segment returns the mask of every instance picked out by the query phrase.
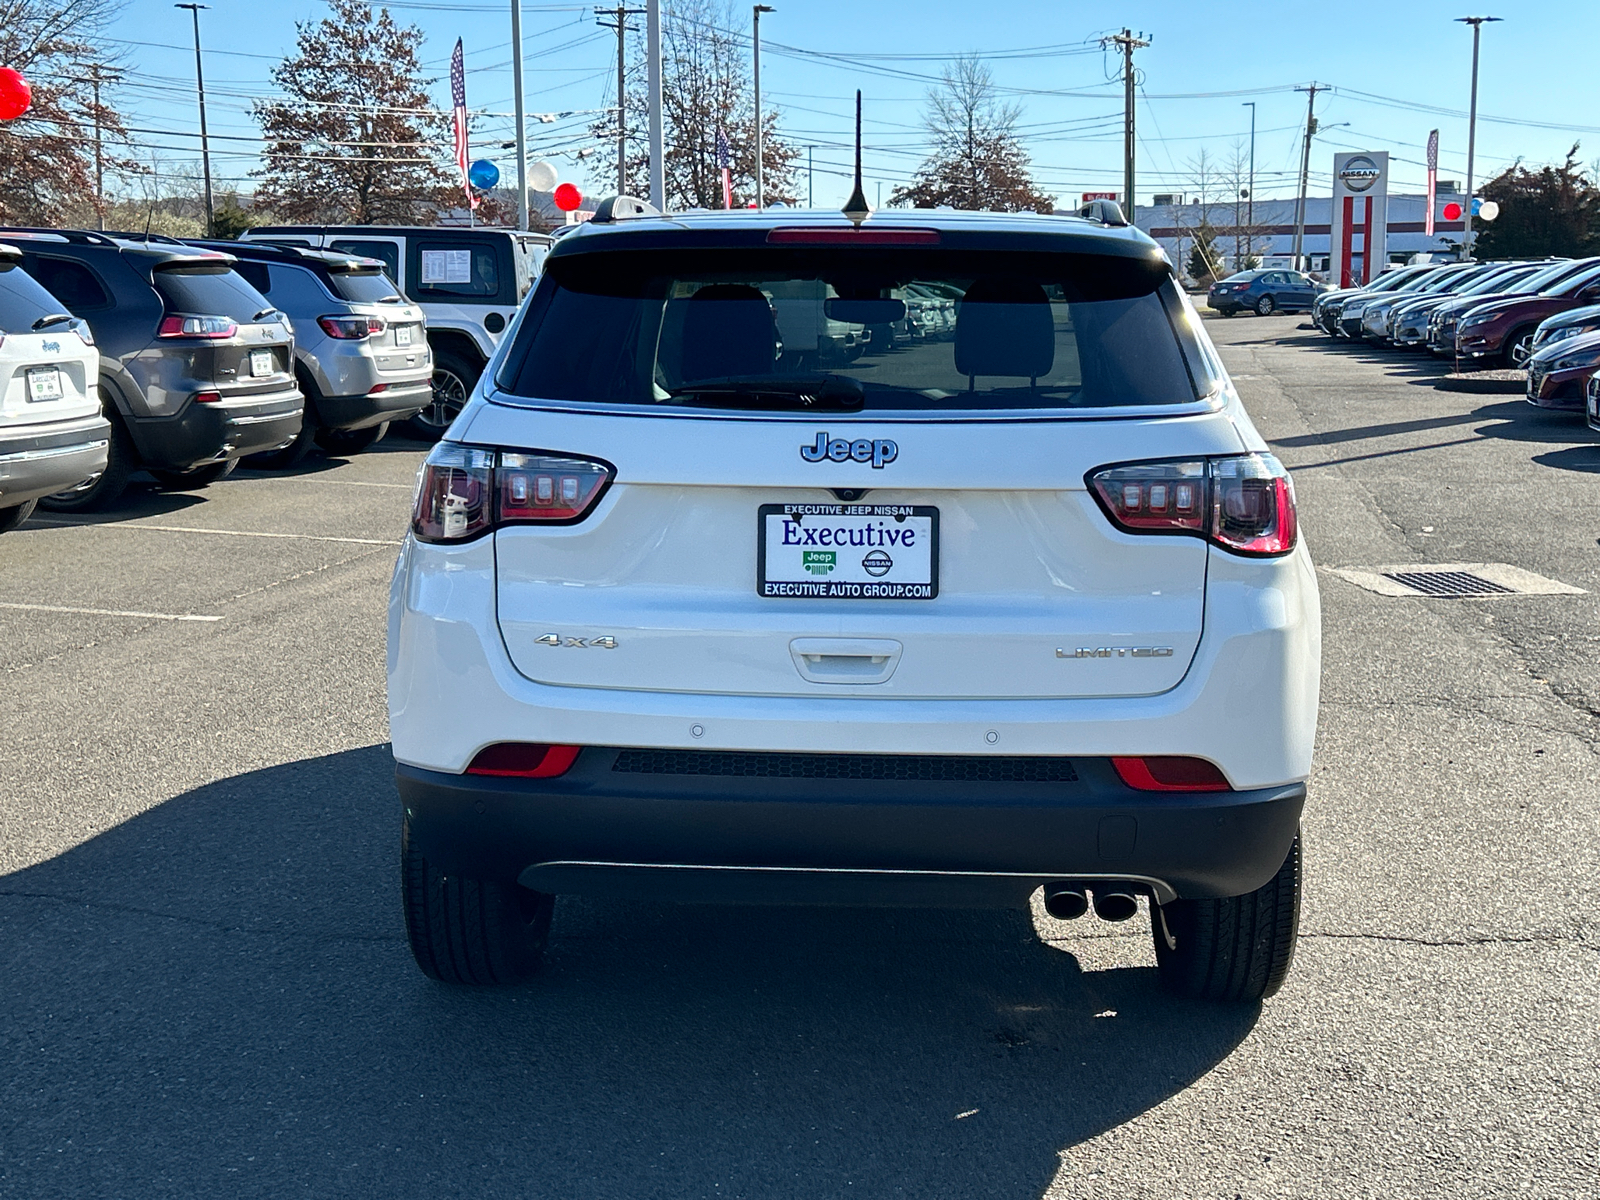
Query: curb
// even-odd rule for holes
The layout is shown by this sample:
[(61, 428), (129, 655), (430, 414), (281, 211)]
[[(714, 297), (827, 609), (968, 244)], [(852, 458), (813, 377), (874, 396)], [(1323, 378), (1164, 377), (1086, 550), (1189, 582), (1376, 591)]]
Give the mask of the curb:
[(1527, 386), (1525, 373), (1518, 371), (1486, 371), (1467, 373), (1452, 373), (1439, 378), (1434, 386), (1438, 390), (1477, 394), (1524, 394)]

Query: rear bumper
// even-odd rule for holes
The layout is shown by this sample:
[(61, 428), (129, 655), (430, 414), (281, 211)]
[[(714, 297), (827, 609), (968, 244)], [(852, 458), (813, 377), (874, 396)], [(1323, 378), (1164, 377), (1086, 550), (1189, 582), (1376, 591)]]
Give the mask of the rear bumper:
[(105, 470), (111, 429), (106, 417), (96, 415), (0, 430), (0, 507), (11, 508), (37, 498), (64, 491)]
[(174, 417), (129, 420), (129, 430), (147, 466), (183, 472), (209, 462), (271, 450), (291, 442), (300, 430), (304, 400), (297, 387), (218, 403), (190, 402)]
[(619, 771), (617, 748), (588, 747), (568, 774), (550, 781), (453, 775), (398, 765), (397, 782), (414, 846), (445, 874), (511, 881), (542, 891), (708, 901), (975, 906), (1025, 906), (1033, 889), (1050, 881), (1128, 880), (1148, 887), (1158, 900), (1239, 895), (1260, 887), (1277, 872), (1296, 834), (1306, 794), (1303, 783), (1243, 792), (1175, 794), (1137, 792), (1122, 784), (1106, 759), (1072, 759), (1072, 780), (1061, 782), (965, 782), (761, 777)]
[(384, 392), (343, 396), (321, 396), (316, 401), (317, 416), (322, 425), (337, 429), (356, 430), (413, 415), (431, 402), (432, 396), (431, 380), (426, 378), (415, 382), (390, 384)]

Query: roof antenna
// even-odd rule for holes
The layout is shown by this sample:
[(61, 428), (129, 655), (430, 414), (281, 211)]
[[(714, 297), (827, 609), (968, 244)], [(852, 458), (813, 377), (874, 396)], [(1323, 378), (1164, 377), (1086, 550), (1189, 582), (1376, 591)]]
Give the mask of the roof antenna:
[(154, 200), (152, 199), (147, 210), (147, 219), (144, 234), (144, 242), (148, 245), (150, 237), (150, 231), (153, 214)]
[(871, 214), (871, 209), (865, 199), (862, 187), (862, 137), (861, 130), (862, 92), (858, 89), (856, 95), (855, 154), (854, 190), (843, 208), (843, 213), (857, 229)]

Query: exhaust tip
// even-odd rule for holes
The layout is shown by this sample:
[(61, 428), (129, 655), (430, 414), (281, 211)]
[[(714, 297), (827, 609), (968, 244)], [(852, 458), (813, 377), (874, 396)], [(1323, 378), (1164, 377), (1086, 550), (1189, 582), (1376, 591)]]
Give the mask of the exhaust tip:
[(1113, 884), (1094, 888), (1094, 908), (1097, 916), (1103, 920), (1117, 922), (1128, 920), (1136, 914), (1138, 909), (1137, 893), (1126, 885)]
[(1047, 913), (1054, 918), (1060, 920), (1072, 920), (1081, 917), (1089, 910), (1089, 900), (1083, 888), (1066, 885), (1052, 884), (1045, 887), (1044, 903)]

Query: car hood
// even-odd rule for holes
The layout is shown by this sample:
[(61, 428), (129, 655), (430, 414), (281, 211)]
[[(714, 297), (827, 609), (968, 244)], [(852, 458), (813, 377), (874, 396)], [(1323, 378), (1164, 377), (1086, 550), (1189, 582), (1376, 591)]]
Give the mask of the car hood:
[(1590, 363), (1600, 363), (1600, 330), (1570, 338), (1540, 348), (1530, 359), (1530, 366), (1550, 369), (1556, 362), (1575, 357), (1585, 358)]
[(1548, 318), (1541, 327), (1548, 330), (1576, 325), (1586, 325), (1600, 322), (1600, 305), (1590, 305), (1574, 309)]
[(1525, 299), (1529, 297), (1512, 293), (1495, 294), (1494, 293), (1469, 297), (1445, 298), (1437, 311), (1445, 315), (1462, 315), (1468, 311), (1509, 299)]

